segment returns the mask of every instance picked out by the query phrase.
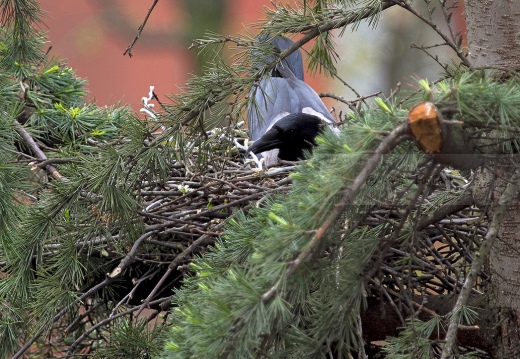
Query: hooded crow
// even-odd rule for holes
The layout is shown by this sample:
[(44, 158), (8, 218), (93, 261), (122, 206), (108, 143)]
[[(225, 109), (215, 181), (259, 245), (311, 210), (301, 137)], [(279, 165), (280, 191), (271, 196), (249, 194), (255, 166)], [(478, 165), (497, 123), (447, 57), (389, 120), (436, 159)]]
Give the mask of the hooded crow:
[[(262, 80), (252, 91), (251, 95), (254, 96), (254, 103), (248, 107), (248, 125), (251, 139), (256, 143), (248, 151), (256, 154), (260, 153), (268, 166), (275, 164), (278, 157), (285, 160), (295, 160), (302, 157), (304, 149), (311, 149), (315, 143), (314, 138), (319, 132), (323, 123), (334, 124), (334, 121), (322, 101), (313, 89), (303, 81), (303, 64), (301, 54), (298, 49), (279, 63), (270, 78)], [(272, 45), (282, 51), (293, 45), (292, 41), (284, 37), (279, 36), (269, 40)], [(283, 122), (283, 126), (278, 125), (275, 130), (271, 131), (277, 123), (289, 115), (293, 115)], [(291, 133), (298, 137), (291, 141), (290, 135)], [(270, 140), (274, 141), (272, 145), (266, 144)], [(294, 147), (291, 151), (286, 143)], [(260, 140), (263, 145), (255, 145)], [(283, 152), (280, 146), (285, 147)], [(316, 122), (318, 118), (322, 123)], [(307, 131), (306, 126), (311, 126)], [(299, 148), (293, 146), (304, 146)], [(305, 138), (304, 142), (300, 138)]]

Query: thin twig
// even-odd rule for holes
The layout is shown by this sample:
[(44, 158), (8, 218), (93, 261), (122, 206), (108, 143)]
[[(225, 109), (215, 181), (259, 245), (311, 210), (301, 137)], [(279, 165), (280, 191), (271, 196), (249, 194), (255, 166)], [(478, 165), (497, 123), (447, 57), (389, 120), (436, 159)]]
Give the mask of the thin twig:
[(157, 233), (157, 231), (155, 230), (143, 234), (135, 241), (131, 249), (127, 254), (121, 261), (119, 265), (108, 275), (110, 278), (114, 278), (120, 275), (133, 261), (138, 248), (145, 239)]
[(344, 85), (352, 91), (358, 98), (362, 97), (359, 92), (358, 92), (350, 85), (344, 80), (331, 68), (327, 65), (311, 54), (306, 50), (302, 48), (301, 48), (308, 56), (312, 57), (316, 60), (320, 62), (320, 66), (323, 66), (332, 76), (337, 78)]
[(332, 93), (318, 93), (319, 97), (324, 98), (331, 98), (341, 102), (349, 106), (353, 106), (359, 102), (367, 99), (373, 97), (380, 95), (383, 91), (379, 91), (370, 95), (362, 96), (354, 100), (347, 100), (345, 99), (341, 96), (336, 95)]
[(143, 30), (151, 14), (151, 13), (158, 2), (160, 0), (154, 0), (153, 4), (152, 4), (151, 8), (148, 9), (148, 12), (142, 24), (139, 26), (137, 34), (132, 42), (127, 48), (123, 54), (124, 55), (128, 54), (130, 58), (131, 57), (133, 56), (131, 51), (134, 45), (140, 37)]
[[(95, 293), (101, 289), (107, 286), (115, 280), (111, 278), (105, 278), (105, 280), (93, 287), (85, 293), (69, 306), (63, 309), (52, 318), (51, 324), (55, 323), (68, 312), (73, 305), (77, 303), (81, 302)], [(42, 326), (42, 328), (13, 356), (12, 359), (17, 359), (21, 357), (32, 345), (39, 337), (45, 333), (48, 328), (46, 326)]]
[(473, 68), (472, 67), (471, 63), (458, 46), (458, 45), (451, 41), (446, 34), (444, 34), (438, 26), (432, 21), (421, 14), (413, 7), (408, 2), (401, 0), (394, 0), (395, 4), (396, 4), (405, 9), (417, 17), (425, 23), (431, 28), (445, 41), (448, 46), (452, 48), (465, 66), (469, 68)]
[(70, 158), (50, 158), (41, 162), (37, 163), (37, 166), (41, 168), (44, 168), (48, 165), (58, 163), (68, 163), (78, 159), (76, 158), (78, 157), (74, 157)]
[[(22, 137), (24, 141), (29, 147), (38, 160), (43, 161), (47, 161), (48, 159), (44, 152), (40, 148), (36, 143), (32, 137), (18, 121), (16, 119), (13, 123), (16, 128), (16, 130), (21, 137)], [(54, 178), (63, 182), (70, 182), (70, 180), (60, 174), (54, 166), (48, 164), (44, 167), (50, 175)]]
[(240, 47), (246, 47), (250, 46), (250, 42), (248, 41), (243, 41), (240, 37), (230, 36), (222, 36), (217, 39), (199, 39), (193, 40), (192, 44), (187, 48), (190, 50), (193, 48), (201, 47), (202, 46), (206, 46), (210, 44), (215, 44), (222, 43), (231, 42)]
[[(84, 332), (83, 332), (81, 336), (74, 341), (67, 352), (66, 358), (70, 357), (73, 352), (77, 346), (95, 330), (104, 326), (118, 318), (132, 313), (139, 309), (139, 307), (134, 307), (127, 310), (106, 318), (103, 320), (97, 323)], [(173, 296), (168, 296), (170, 297), (161, 298), (149, 303), (151, 305), (161, 304), (167, 301), (171, 301)]]
[(142, 303), (136, 315), (138, 317), (145, 308), (149, 308), (151, 299), (153, 299), (153, 298), (162, 286), (171, 273), (174, 271), (174, 267), (169, 267), (168, 269), (163, 275), (159, 281), (147, 297)]
[[(428, 51), (427, 50), (429, 47), (420, 46), (412, 43), (411, 48), (417, 49), (422, 51), (435, 62), (448, 74), (451, 76), (452, 74), (449, 70), (449, 66), (446, 64), (441, 63), (441, 62), (438, 57), (439, 56), (435, 56)], [(447, 46), (447, 44), (443, 44), (441, 45)]]

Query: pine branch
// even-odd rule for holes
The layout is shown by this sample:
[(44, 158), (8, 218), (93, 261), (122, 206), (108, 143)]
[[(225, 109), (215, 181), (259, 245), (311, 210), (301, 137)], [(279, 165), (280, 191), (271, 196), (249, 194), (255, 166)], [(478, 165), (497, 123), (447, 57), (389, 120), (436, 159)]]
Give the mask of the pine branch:
[(27, 70), (23, 66), (35, 65), (41, 62), (43, 55), (40, 47), (44, 42), (43, 36), (38, 33), (41, 11), (37, 2), (33, 0), (3, 0), (0, 4), (0, 21), (2, 29), (9, 29), (13, 35), (8, 36), (4, 45), (5, 51), (1, 60), (2, 67), (18, 72), (18, 78), (23, 78), (28, 74)]
[[(19, 359), (32, 345), (36, 341), (49, 329), (44, 325), (32, 338), (27, 341), (24, 345), (11, 359)], [(95, 286), (78, 298), (77, 302), (81, 302), (88, 298), (95, 293), (101, 289), (107, 286), (114, 281), (112, 278), (107, 278), (102, 282)], [(63, 317), (71, 308), (64, 308), (54, 316), (50, 323), (51, 325), (55, 323)]]
[(394, 0), (383, 0), (380, 2), (376, 2), (373, 6), (369, 6), (357, 11), (353, 11), (351, 15), (342, 17), (339, 19), (327, 21), (317, 25), (309, 25), (300, 27), (300, 31), (306, 33), (303, 37), (295, 42), (292, 46), (281, 52), (279, 60), (282, 60), (311, 40), (323, 33), (334, 29), (341, 28), (346, 26), (374, 16), (374, 14), (378, 14), (383, 11), (395, 5)]
[(356, 177), (351, 185), (340, 190), (338, 194), (342, 197), (339, 202), (335, 205), (326, 222), (321, 225), (320, 228), (316, 229), (316, 233), (305, 249), (293, 261), (289, 263), (288, 268), (283, 278), (281, 278), (266, 292), (262, 296), (262, 302), (266, 303), (272, 300), (277, 293), (281, 283), (290, 277), (320, 245), (328, 231), (340, 218), (343, 214), (347, 205), (353, 201), (363, 185), (366, 183), (367, 179), (374, 170), (383, 156), (391, 151), (407, 133), (407, 125), (403, 124), (391, 132), (379, 145), (372, 156), (368, 160), (363, 168)]

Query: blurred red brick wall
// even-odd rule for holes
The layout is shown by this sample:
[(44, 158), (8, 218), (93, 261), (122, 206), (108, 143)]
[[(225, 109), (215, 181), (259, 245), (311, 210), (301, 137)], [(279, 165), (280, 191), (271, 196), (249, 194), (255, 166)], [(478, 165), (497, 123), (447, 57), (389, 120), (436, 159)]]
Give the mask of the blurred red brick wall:
[[(141, 37), (132, 50), (133, 57), (123, 56), (124, 51), (133, 39), (148, 10), (152, 4), (153, 0), (40, 0), (40, 5), (47, 14), (44, 20), (52, 49), (50, 54), (67, 60), (69, 66), (76, 70), (78, 75), (88, 80), (89, 97), (96, 100), (98, 105), (110, 105), (119, 101), (132, 106), (135, 111), (140, 108), (141, 98), (147, 94), (150, 85), (154, 85), (157, 94), (162, 95), (179, 92), (178, 88), (183, 86), (193, 69), (196, 50), (188, 50), (186, 41), (182, 40), (187, 19), (180, 1), (159, 1), (151, 15)], [(222, 34), (245, 33), (250, 30), (250, 25), (263, 17), (263, 7), (272, 5), (270, 0), (243, 1), (239, 0), (228, 0)], [(326, 84), (307, 75), (308, 82), (319, 91), (326, 91)]]

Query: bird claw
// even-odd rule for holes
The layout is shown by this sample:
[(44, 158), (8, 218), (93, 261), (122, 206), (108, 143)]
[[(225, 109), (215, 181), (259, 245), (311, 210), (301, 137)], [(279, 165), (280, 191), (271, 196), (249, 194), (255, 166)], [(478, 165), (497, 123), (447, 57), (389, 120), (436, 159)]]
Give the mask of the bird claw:
[(256, 168), (252, 168), (251, 170), (255, 172), (258, 172), (263, 171), (263, 166), (265, 159), (263, 157), (259, 159), (253, 152), (250, 153), (251, 157), (250, 159), (247, 159), (246, 163), (250, 162), (254, 162), (256, 166)]
[[(266, 158), (258, 158), (258, 156), (252, 152), (250, 152), (250, 158), (246, 158), (245, 163), (246, 165), (250, 163), (254, 163), (256, 167), (251, 169), (253, 171), (263, 171), (263, 166), (265, 159)], [(247, 153), (249, 148), (249, 140), (245, 138), (244, 145), (242, 145), (238, 142), (236, 138), (234, 138), (234, 143), (237, 148), (243, 150)]]
[(244, 145), (242, 145), (238, 142), (237, 138), (235, 138), (233, 139), (235, 146), (239, 149), (244, 150), (246, 153), (248, 149), (249, 148), (248, 143), (249, 142), (247, 138), (246, 140), (245, 138)]

